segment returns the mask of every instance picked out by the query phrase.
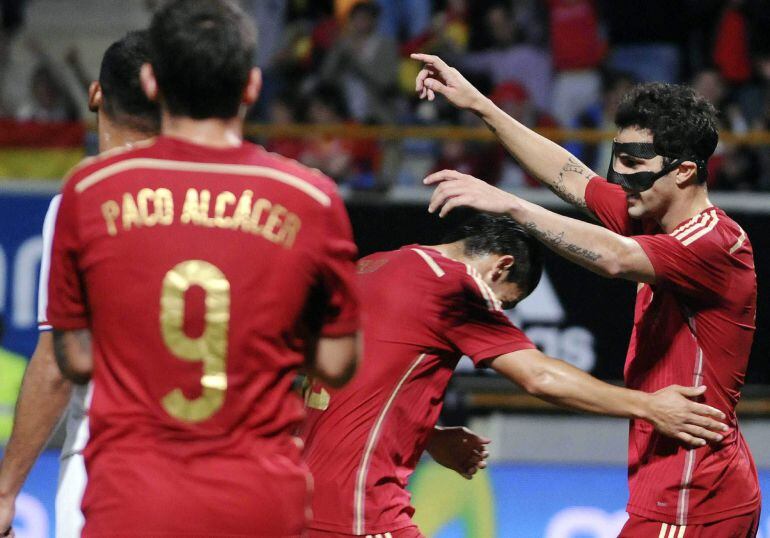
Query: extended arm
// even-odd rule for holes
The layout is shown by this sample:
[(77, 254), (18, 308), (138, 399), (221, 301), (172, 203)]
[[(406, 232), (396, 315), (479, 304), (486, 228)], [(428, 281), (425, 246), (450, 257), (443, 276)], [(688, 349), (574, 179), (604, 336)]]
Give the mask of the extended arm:
[(726, 430), (726, 426), (717, 421), (724, 419), (724, 414), (717, 409), (689, 400), (704, 393), (705, 387), (696, 388), (673, 385), (652, 394), (623, 388), (605, 383), (563, 361), (549, 357), (537, 350), (524, 350), (502, 355), (489, 361), (491, 368), (520, 386), (529, 393), (537, 397), (563, 407), (604, 415), (641, 419), (650, 423), (661, 433), (695, 446), (703, 446), (707, 441), (720, 442), (723, 436), (715, 432)]
[(653, 266), (645, 252), (637, 242), (601, 227), (557, 214), (505, 192), (471, 176), (445, 170), (428, 176), (424, 181), (427, 185), (437, 185), (431, 200), (429, 211), (439, 210), (442, 217), (456, 207), (464, 206), (499, 214), (507, 214), (522, 225), (534, 236), (558, 254), (600, 275), (612, 278), (622, 278), (638, 282), (655, 283), (655, 274)]
[(69, 331), (53, 330), (54, 350), (57, 363), (63, 375), (76, 384), (85, 384), (90, 380), (93, 369), (93, 363), (91, 343), (91, 333), (89, 328)]
[(436, 56), (415, 53), (411, 57), (426, 64), (418, 76), (415, 88), (422, 98), (434, 99), (436, 93), (442, 94), (455, 106), (470, 110), (477, 114), (497, 137), (511, 155), (535, 178), (565, 201), (590, 214), (586, 206), (585, 191), (589, 180), (596, 175), (593, 171), (562, 147), (528, 128), (508, 115), (482, 94), (455, 69)]
[(72, 385), (62, 375), (57, 366), (53, 346), (53, 337), (49, 331), (40, 334), (37, 346), (26, 369), (16, 407), (13, 429), (0, 464), (0, 532), (10, 526), (13, 518), (15, 500), (19, 493), (30, 471), (53, 432), (69, 401)]

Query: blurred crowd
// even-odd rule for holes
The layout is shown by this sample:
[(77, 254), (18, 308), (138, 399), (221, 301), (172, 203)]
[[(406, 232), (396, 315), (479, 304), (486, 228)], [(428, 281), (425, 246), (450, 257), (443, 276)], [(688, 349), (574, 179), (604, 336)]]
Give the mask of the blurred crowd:
[[(531, 127), (610, 129), (618, 100), (635, 82), (660, 81), (690, 84), (718, 108), (722, 130), (740, 134), (770, 130), (770, 0), (463, 0), (240, 0), (258, 24), (260, 39), (258, 62), (266, 74), (262, 99), (250, 114), (252, 121), (275, 124), (309, 123), (480, 126), (476, 116), (455, 110), (442, 101), (418, 101), (413, 89), (419, 65), (408, 58), (412, 51), (437, 54), (456, 67), (512, 116)], [(392, 141), (348, 139), (333, 135), (307, 139), (286, 138), (262, 140), (268, 148), (318, 168), (354, 188), (383, 188), (393, 184), (414, 185), (426, 172), (447, 167), (470, 173), (504, 187), (535, 186), (529, 177), (496, 143), (415, 139)], [(44, 121), (77, 120), (80, 96), (62, 83), (59, 69), (68, 69), (84, 86), (89, 80), (76, 49), (70, 50), (58, 65), (32, 42), (26, 44), (39, 60), (29, 83), (13, 101), (3, 75), (11, 70), (3, 47), (23, 20), (22, 0), (1, 0), (4, 32), (0, 38), (0, 116)], [(710, 165), (710, 186), (723, 190), (770, 190), (770, 145), (721, 143)], [(607, 171), (610, 143), (591, 144), (568, 140), (562, 143), (600, 173)]]

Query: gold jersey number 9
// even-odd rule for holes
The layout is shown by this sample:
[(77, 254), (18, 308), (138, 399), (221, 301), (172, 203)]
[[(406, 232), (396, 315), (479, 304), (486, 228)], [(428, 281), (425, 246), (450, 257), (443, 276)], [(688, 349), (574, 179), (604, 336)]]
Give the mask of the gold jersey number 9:
[[(230, 317), (230, 284), (222, 271), (211, 263), (200, 260), (189, 260), (179, 264), (166, 273), (162, 286), (160, 306), (160, 326), (163, 340), (168, 349), (181, 360), (193, 362), (202, 362), (201, 396), (189, 400), (180, 388), (176, 388), (163, 397), (161, 403), (166, 413), (182, 421), (194, 423), (203, 421), (214, 415), (223, 405), (228, 382), (226, 371), (229, 323)], [(198, 285), (205, 291), (205, 327), (200, 337), (190, 338), (184, 331), (185, 294), (191, 287)]]

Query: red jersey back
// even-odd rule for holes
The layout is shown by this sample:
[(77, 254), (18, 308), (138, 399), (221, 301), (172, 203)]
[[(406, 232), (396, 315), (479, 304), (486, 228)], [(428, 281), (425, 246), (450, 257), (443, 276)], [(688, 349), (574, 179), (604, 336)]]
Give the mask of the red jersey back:
[(599, 178), (590, 180), (586, 193), (587, 205), (607, 227), (618, 233), (632, 236), (645, 251), (655, 269), (656, 283), (638, 287), (633, 330), (625, 366), (626, 386), (650, 393), (671, 384), (709, 387), (703, 398), (703, 402), (724, 411), (731, 429), (722, 442), (691, 450), (672, 439), (661, 436), (643, 421), (632, 420), (629, 443), (629, 513), (677, 525), (703, 524), (756, 511), (761, 501), (755, 466), (747, 444), (739, 430), (735, 410), (743, 384), (755, 328), (757, 290), (752, 248), (744, 231), (720, 209), (711, 207), (679, 225), (670, 235), (649, 222), (643, 223), (648, 235), (634, 235), (641, 225), (628, 217), (625, 195), (621, 189)]
[(306, 391), (307, 418), (303, 426), (306, 460), (314, 477), (313, 528), (357, 535), (385, 533), (412, 526), (410, 496), (405, 488), (439, 416), (446, 387), (457, 363), (464, 353), (477, 364), (505, 353), (534, 347), (527, 337), (507, 319), (493, 293), (472, 268), (447, 258), (431, 248), (414, 245), (396, 251), (373, 254), (360, 261), (358, 282), (362, 299), (362, 326), (364, 334), (364, 358), (352, 382), (340, 390), (333, 390), (317, 382)]
[[(346, 212), (331, 180), (249, 143), (233, 149), (216, 149), (162, 137), (142, 147), (100, 158), (76, 170), (65, 185), (55, 231), (49, 291), (48, 320), (56, 330), (91, 329), (93, 334), (94, 394), (89, 414), (91, 438), (85, 453), (90, 478), (84, 502), (87, 535), (118, 528), (114, 515), (150, 511), (135, 521), (121, 516), (121, 532), (142, 531), (189, 534), (191, 529), (208, 535), (240, 533), (244, 529), (288, 533), (285, 527), (264, 527), (251, 516), (265, 489), (260, 477), (289, 474), (289, 508), (304, 518), (306, 478), (294, 432), (303, 415), (301, 400), (291, 392), (294, 371), (303, 363), (301, 334), (311, 298), (324, 298), (322, 317), (311, 321), (327, 337), (351, 334), (357, 329), (357, 307), (353, 286), (355, 249)], [(167, 506), (169, 491), (178, 500)]]

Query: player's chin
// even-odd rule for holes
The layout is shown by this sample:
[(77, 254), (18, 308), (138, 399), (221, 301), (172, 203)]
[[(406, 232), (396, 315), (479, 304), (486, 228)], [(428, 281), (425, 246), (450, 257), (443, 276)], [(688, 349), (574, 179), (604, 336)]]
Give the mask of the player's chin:
[(636, 219), (644, 217), (648, 213), (647, 209), (641, 199), (638, 195), (627, 195), (627, 210), (630, 217)]

